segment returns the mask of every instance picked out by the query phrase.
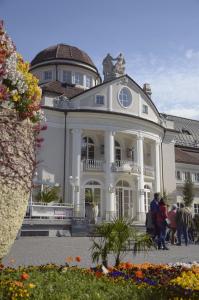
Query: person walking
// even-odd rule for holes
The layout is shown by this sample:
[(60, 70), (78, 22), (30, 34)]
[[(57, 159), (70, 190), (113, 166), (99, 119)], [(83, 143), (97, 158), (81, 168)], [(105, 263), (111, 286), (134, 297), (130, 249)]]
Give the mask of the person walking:
[(185, 244), (187, 247), (188, 243), (188, 228), (189, 228), (191, 223), (192, 217), (191, 213), (188, 207), (184, 207), (186, 206), (182, 203), (180, 205), (180, 209), (177, 210), (176, 216), (177, 234), (178, 241), (177, 245), (180, 246), (181, 246), (181, 239), (182, 233), (184, 238), (185, 241)]
[(171, 209), (168, 213), (169, 226), (171, 234), (171, 244), (174, 245), (176, 241), (176, 232), (177, 228), (176, 221), (177, 205), (175, 204), (173, 204)]
[(153, 227), (154, 227), (153, 240), (155, 240), (155, 239), (158, 235), (157, 217), (157, 214), (159, 210), (159, 203), (160, 197), (159, 193), (155, 193), (154, 196), (154, 197), (150, 204), (150, 209), (152, 221)]
[(166, 234), (166, 230), (168, 225), (167, 224), (168, 217), (167, 208), (165, 201), (164, 201), (162, 197), (159, 203), (159, 209), (157, 214), (157, 218), (158, 236), (158, 249), (168, 250), (170, 249), (166, 247), (165, 242)]

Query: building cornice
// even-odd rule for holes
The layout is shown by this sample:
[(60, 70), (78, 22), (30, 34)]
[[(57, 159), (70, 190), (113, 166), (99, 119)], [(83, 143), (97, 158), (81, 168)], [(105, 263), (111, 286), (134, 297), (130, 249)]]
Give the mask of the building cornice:
[(102, 114), (106, 114), (113, 115), (130, 118), (137, 119), (141, 121), (144, 121), (159, 128), (163, 130), (168, 130), (172, 132), (174, 131), (175, 133), (175, 130), (170, 129), (166, 129), (160, 124), (156, 123), (152, 121), (135, 115), (127, 114), (111, 111), (100, 110), (84, 109), (73, 109), (71, 110), (67, 109), (63, 109), (46, 106), (42, 106), (42, 108), (47, 110), (56, 111), (64, 113), (85, 113)]

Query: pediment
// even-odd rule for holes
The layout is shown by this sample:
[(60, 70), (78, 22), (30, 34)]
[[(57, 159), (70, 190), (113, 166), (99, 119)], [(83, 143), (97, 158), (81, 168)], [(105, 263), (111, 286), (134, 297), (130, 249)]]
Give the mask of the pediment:
[(110, 111), (123, 114), (135, 116), (146, 119), (150, 120), (158, 124), (160, 120), (160, 116), (158, 111), (152, 100), (150, 98), (143, 90), (132, 78), (126, 75), (120, 77), (101, 84), (77, 96), (72, 98), (73, 103), (76, 108), (81, 109), (90, 109), (95, 110), (106, 111)]

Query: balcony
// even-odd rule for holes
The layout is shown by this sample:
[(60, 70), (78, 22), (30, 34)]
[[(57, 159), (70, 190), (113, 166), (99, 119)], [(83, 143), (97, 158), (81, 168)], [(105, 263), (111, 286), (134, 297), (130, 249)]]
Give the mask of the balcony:
[(104, 171), (104, 161), (102, 160), (95, 160), (87, 159), (82, 161), (82, 168), (84, 172), (87, 171)]
[(154, 177), (155, 171), (154, 172), (154, 167), (150, 166), (146, 166), (145, 164), (144, 169), (144, 174), (145, 176)]
[(136, 163), (132, 161), (121, 160), (119, 161), (115, 161), (112, 165), (112, 171), (115, 172), (124, 172), (139, 173), (139, 168), (137, 164), (138, 163)]

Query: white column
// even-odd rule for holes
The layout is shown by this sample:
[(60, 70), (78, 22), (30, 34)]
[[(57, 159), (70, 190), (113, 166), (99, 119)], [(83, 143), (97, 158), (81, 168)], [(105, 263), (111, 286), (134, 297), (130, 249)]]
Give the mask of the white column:
[(81, 214), (81, 210), (84, 209), (80, 207), (80, 180), (81, 160), (81, 129), (73, 129), (72, 132), (73, 136), (72, 141), (72, 175), (74, 183), (75, 183), (73, 187), (73, 199), (75, 214), (76, 216), (80, 216)]
[(140, 171), (138, 177), (138, 189), (137, 208), (137, 217), (138, 221), (143, 222), (145, 221), (145, 217), (144, 200), (144, 162), (143, 143), (143, 136), (139, 135), (137, 138), (137, 154), (138, 164)]
[(106, 220), (109, 221), (115, 216), (115, 199), (114, 186), (112, 168), (112, 164), (114, 161), (114, 132), (110, 131), (106, 131), (105, 134), (105, 150), (106, 170)]
[(155, 192), (159, 193), (160, 191), (160, 143), (161, 142), (157, 141), (155, 143)]

